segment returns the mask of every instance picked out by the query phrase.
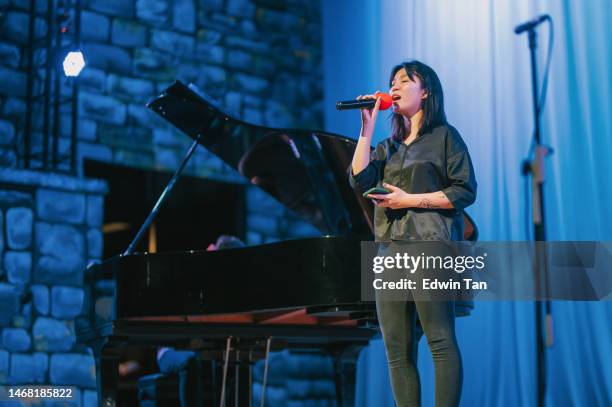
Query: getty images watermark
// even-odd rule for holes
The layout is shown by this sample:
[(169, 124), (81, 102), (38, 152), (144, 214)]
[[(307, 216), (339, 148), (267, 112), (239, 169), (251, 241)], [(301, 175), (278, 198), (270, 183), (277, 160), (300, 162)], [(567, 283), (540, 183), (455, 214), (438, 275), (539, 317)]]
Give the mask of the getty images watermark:
[(361, 295), (363, 301), (371, 301), (377, 298), (384, 300), (400, 300), (415, 299), (436, 301), (441, 300), (541, 300), (545, 299), (595, 301), (612, 299), (612, 242), (451, 242), (419, 241), (403, 242), (395, 241), (382, 243), (362, 242), (361, 275)]

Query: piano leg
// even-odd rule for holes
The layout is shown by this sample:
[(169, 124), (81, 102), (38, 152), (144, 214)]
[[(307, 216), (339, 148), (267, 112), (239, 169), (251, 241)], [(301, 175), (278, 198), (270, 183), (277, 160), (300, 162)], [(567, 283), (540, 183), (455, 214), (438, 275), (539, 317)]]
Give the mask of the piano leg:
[(357, 362), (362, 346), (351, 346), (332, 353), (334, 357), (334, 375), (336, 391), (336, 399), (338, 407), (351, 407), (355, 406), (355, 392), (356, 378)]
[(98, 395), (98, 405), (102, 407), (116, 407), (118, 379), (118, 370), (119, 354), (118, 349), (114, 344), (110, 343), (106, 340), (102, 340), (92, 346), (96, 365), (96, 376)]

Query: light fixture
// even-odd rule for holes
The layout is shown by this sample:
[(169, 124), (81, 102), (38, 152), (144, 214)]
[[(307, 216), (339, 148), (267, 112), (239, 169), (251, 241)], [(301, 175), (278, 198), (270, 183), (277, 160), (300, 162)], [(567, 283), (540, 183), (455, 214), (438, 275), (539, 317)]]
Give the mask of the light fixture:
[(68, 77), (77, 77), (85, 66), (85, 62), (82, 51), (71, 51), (67, 53), (63, 61), (63, 66), (64, 74)]

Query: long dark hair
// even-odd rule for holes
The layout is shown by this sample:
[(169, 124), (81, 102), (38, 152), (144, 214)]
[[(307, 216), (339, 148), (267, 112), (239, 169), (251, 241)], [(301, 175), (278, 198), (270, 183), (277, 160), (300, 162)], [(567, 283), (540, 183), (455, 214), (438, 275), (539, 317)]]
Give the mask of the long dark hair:
[[(389, 87), (397, 72), (404, 68), (410, 80), (414, 80), (414, 76), (418, 77), (421, 83), (422, 88), (426, 91), (427, 96), (422, 103), (423, 117), (420, 128), (418, 132), (418, 136), (427, 133), (437, 126), (442, 125), (447, 123), (444, 108), (444, 102), (442, 86), (438, 77), (434, 70), (426, 64), (416, 60), (412, 60), (401, 63), (393, 68), (390, 76)], [(403, 142), (407, 136), (403, 116), (397, 113), (392, 113), (391, 119), (392, 125), (392, 138), (397, 141)]]

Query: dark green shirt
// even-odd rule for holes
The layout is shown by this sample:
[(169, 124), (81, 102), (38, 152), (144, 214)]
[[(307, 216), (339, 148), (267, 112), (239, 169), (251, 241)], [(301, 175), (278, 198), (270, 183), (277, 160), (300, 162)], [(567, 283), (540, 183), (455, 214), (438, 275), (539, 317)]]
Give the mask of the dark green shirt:
[(363, 192), (375, 186), (382, 186), (383, 182), (396, 186), (408, 193), (427, 193), (441, 191), (445, 193), (455, 209), (425, 209), (417, 208), (395, 209), (375, 207), (375, 241), (406, 240), (463, 240), (464, 221), (461, 211), (475, 201), (477, 185), (471, 159), (466, 145), (456, 129), (449, 125), (442, 125), (418, 137), (409, 146), (389, 138), (379, 143), (371, 153), (370, 162), (366, 168), (354, 176), (350, 170), (349, 179), (351, 186)]

